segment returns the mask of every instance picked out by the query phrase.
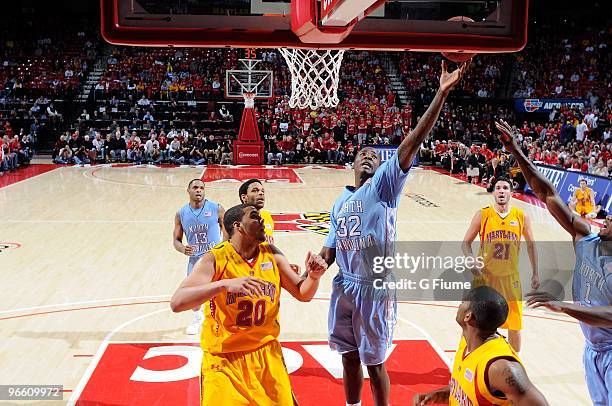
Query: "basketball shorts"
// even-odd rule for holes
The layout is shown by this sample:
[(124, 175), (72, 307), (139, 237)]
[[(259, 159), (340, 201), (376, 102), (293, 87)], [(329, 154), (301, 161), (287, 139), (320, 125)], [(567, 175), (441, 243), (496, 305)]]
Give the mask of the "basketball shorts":
[(596, 350), (587, 344), (584, 351), (583, 360), (585, 371), (585, 377), (590, 396), (594, 406), (607, 406), (612, 405), (612, 346), (603, 350)]
[(214, 355), (204, 351), (202, 362), (202, 373), (201, 406), (219, 406), (223, 405), (242, 406), (286, 406), (297, 405), (293, 395), (287, 370), (285, 366), (280, 343), (274, 340), (253, 351), (219, 354)]
[(195, 257), (191, 256), (190, 258), (189, 256), (187, 271), (187, 275), (190, 275), (196, 262), (202, 257), (200, 256)]
[(522, 285), (518, 274), (513, 274), (501, 276), (489, 274), (486, 274), (482, 277), (474, 278), (473, 287), (484, 286), (488, 286), (494, 289), (502, 295), (507, 301), (509, 309), (507, 321), (499, 328), (513, 330), (522, 330), (523, 301), (522, 300)]
[(332, 288), (328, 321), (329, 343), (332, 349), (342, 354), (354, 351), (358, 351), (362, 365), (377, 365), (382, 363), (386, 360), (387, 350), (391, 344), (396, 320), (396, 298), (394, 290), (374, 289), (373, 280), (340, 272), (334, 278)]

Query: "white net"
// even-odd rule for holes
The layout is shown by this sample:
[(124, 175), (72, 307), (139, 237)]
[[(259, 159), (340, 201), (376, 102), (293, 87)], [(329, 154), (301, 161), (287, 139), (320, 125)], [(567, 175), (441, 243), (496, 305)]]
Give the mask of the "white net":
[(290, 107), (303, 109), (307, 108), (316, 109), (320, 107), (334, 107), (338, 105), (339, 101), (337, 93), (339, 80), (339, 72), (345, 50), (310, 50), (281, 48), (280, 50), (289, 68), (291, 75), (292, 90), (289, 103)]

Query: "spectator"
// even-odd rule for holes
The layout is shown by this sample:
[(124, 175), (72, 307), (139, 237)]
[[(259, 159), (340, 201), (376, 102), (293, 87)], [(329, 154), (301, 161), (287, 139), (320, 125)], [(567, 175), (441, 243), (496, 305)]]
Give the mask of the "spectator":
[(125, 162), (127, 157), (127, 146), (125, 140), (121, 135), (121, 133), (118, 129), (115, 134), (115, 138), (111, 138), (111, 140), (108, 147), (110, 156), (113, 162), (119, 162), (117, 161)]

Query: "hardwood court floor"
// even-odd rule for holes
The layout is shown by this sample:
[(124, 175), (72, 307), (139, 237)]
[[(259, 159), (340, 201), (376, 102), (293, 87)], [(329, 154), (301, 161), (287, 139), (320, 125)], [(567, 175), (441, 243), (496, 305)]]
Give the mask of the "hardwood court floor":
[[(185, 274), (186, 258), (173, 250), (171, 240), (174, 212), (187, 201), (186, 185), (190, 179), (202, 177), (203, 168), (101, 167), (63, 167), (0, 189), (0, 267), (2, 274), (2, 294), (0, 301), (0, 384), (64, 384), (64, 401), (82, 399), (82, 392), (97, 390), (91, 382), (109, 343), (166, 342), (182, 343), (196, 340), (183, 334), (192, 314), (172, 314), (167, 302)], [(293, 263), (302, 264), (308, 249), (319, 252), (325, 236), (316, 232), (319, 213), (328, 211), (346, 183), (353, 183), (352, 170), (304, 167), (278, 172), (275, 168), (255, 174), (272, 180), (266, 183), (266, 208), (273, 213), (287, 213), (276, 226), (290, 231), (275, 234), (276, 243)], [(460, 241), (475, 211), (493, 200), (483, 189), (430, 170), (414, 169), (406, 185), (398, 213), (398, 239), (405, 241)], [(589, 405), (581, 361), (583, 341), (578, 324), (565, 316), (526, 308), (524, 322), (524, 347), (521, 354), (531, 378), (553, 405)], [(455, 322), (456, 302), (403, 302), (398, 305), (398, 323), (394, 338), (415, 340), (416, 346), (426, 343), (434, 355), (448, 363), (459, 341), (459, 329)], [(331, 280), (337, 269), (334, 265), (323, 279), (315, 301), (301, 304), (284, 294), (281, 315), (282, 341), (320, 342), (327, 338), (327, 311)], [(392, 376), (393, 392), (402, 393), (403, 405), (414, 391), (443, 385), (446, 371), (433, 368), (420, 373), (413, 371), (420, 355), (409, 344), (398, 363), (398, 374)], [(206, 185), (206, 196), (228, 208), (237, 203), (238, 180), (252, 177), (252, 169), (227, 169)], [(533, 220), (536, 240), (570, 241), (544, 209), (514, 200)], [(295, 391), (305, 405), (309, 405), (308, 375), (318, 375), (337, 386), (331, 376), (338, 373), (336, 364), (295, 372), (295, 379), (303, 379)], [(117, 398), (115, 404), (132, 404), (129, 398)], [(335, 404), (342, 405), (342, 397), (335, 397)]]

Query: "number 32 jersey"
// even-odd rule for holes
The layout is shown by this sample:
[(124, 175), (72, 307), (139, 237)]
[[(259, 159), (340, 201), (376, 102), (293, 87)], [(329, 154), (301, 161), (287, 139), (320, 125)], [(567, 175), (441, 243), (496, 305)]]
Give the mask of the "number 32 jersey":
[(336, 261), (342, 273), (356, 274), (362, 277), (369, 278), (376, 276), (373, 272), (373, 261), (375, 257), (393, 256), (395, 252), (396, 229), (397, 221), (396, 217), (399, 198), (408, 175), (408, 170), (404, 172), (399, 165), (397, 153), (387, 161), (380, 165), (373, 177), (369, 179), (358, 189), (347, 186), (342, 194), (336, 201), (330, 214), (330, 230), (324, 246), (336, 249)]
[(253, 276), (267, 282), (263, 297), (249, 297), (239, 293), (221, 292), (205, 304), (205, 318), (201, 332), (201, 346), (204, 351), (214, 354), (249, 351), (254, 350), (271, 341), (277, 339), (280, 331), (279, 319), (280, 275), (271, 247), (268, 243), (260, 243), (258, 256), (250, 262), (242, 258), (228, 240), (214, 247), (210, 252), (215, 256), (215, 270), (213, 281)]

